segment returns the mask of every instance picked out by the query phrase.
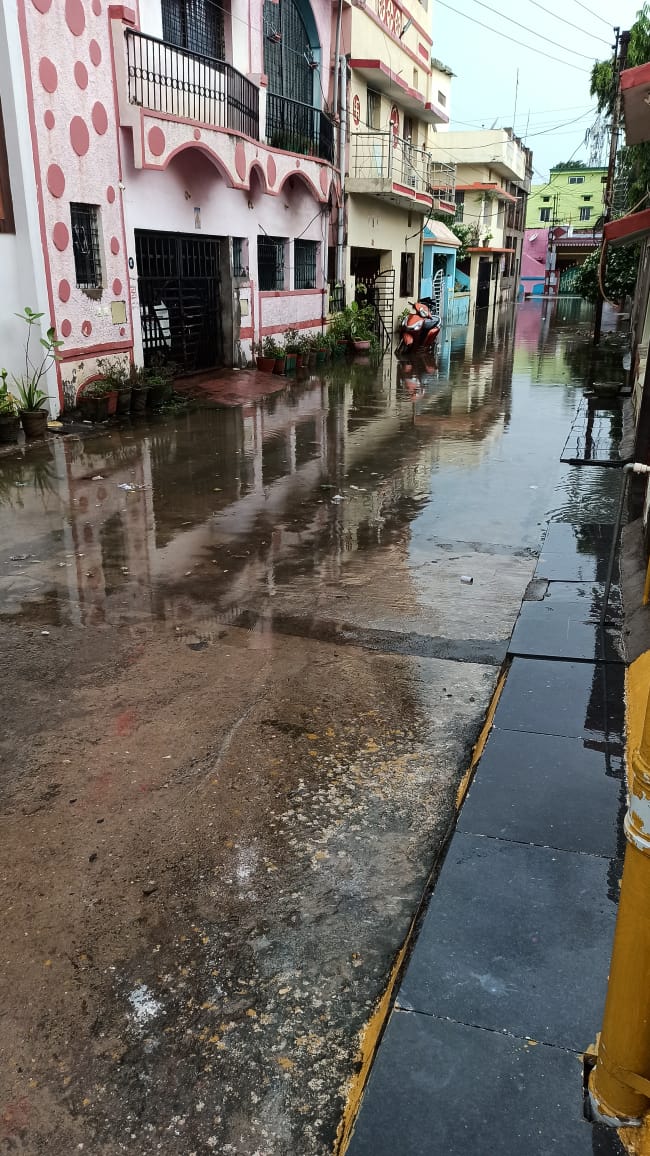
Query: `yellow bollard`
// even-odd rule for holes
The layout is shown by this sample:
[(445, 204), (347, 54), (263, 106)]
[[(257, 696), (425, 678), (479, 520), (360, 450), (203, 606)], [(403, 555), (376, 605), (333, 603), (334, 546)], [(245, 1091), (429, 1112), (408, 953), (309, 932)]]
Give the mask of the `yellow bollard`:
[(640, 744), (632, 753), (630, 760), (630, 797), (625, 822), (627, 844), (602, 1031), (598, 1048), (597, 1063), (591, 1075), (589, 1088), (592, 1107), (596, 1119), (614, 1126), (639, 1125), (644, 1115), (650, 1108), (650, 696), (647, 703)]

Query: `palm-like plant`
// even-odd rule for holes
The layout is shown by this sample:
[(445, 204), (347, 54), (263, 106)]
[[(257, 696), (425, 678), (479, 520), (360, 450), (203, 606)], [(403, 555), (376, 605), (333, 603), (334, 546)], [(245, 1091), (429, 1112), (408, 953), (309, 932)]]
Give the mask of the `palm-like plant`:
[[(25, 345), (25, 373), (18, 376), (11, 374), (17, 390), (19, 406), (22, 411), (31, 412), (39, 410), (43, 402), (47, 400), (47, 395), (39, 386), (48, 370), (58, 358), (58, 349), (64, 343), (57, 339), (55, 329), (51, 327), (47, 329), (45, 338), (39, 338), (40, 345), (45, 351), (39, 360), (32, 360), (30, 353), (30, 346), (33, 328), (38, 325), (44, 314), (35, 312), (26, 306), (24, 311), (15, 315), (27, 324), (27, 335)], [(3, 370), (1, 376), (6, 383), (6, 370)]]

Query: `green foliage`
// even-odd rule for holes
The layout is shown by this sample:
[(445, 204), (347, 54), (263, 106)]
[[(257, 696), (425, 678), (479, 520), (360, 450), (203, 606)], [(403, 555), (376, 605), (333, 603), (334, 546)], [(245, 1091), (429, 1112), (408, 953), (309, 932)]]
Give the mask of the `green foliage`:
[(116, 391), (121, 392), (131, 387), (130, 376), (130, 368), (128, 359), (111, 360), (105, 359), (98, 359), (97, 366), (103, 380), (107, 386), (106, 392), (111, 392)]
[(591, 167), (583, 161), (577, 161), (572, 161), (560, 162), (550, 167), (550, 172), (570, 172), (578, 170), (587, 170)]
[(469, 256), (469, 248), (478, 246), (480, 242), (480, 232), (477, 224), (465, 224), (461, 222), (455, 222), (448, 226), (461, 243), (456, 255), (458, 263), (465, 261)]
[[(45, 338), (39, 338), (40, 345), (44, 351), (39, 359), (31, 360), (30, 345), (34, 327), (38, 327), (44, 313), (37, 313), (26, 306), (23, 312), (15, 315), (27, 324), (27, 334), (25, 344), (25, 372), (19, 376), (11, 375), (17, 390), (19, 408), (25, 411), (34, 411), (40, 409), (43, 402), (47, 400), (47, 394), (40, 389), (40, 383), (48, 370), (58, 358), (58, 350), (64, 342), (57, 339), (55, 329), (51, 327), (47, 329)], [(7, 371), (3, 369), (0, 376), (6, 388)]]
[[(634, 207), (647, 191), (650, 186), (650, 142), (637, 145), (625, 147), (619, 151), (618, 171), (621, 176), (628, 175), (627, 209)], [(616, 89), (612, 58), (595, 63), (592, 69), (590, 85), (590, 94), (596, 98), (599, 113), (604, 117), (611, 118), (616, 98)], [(630, 29), (630, 40), (626, 68), (635, 67), (650, 61), (650, 8), (644, 3)]]
[[(608, 248), (605, 268), (604, 283), (606, 297), (615, 302), (621, 304), (627, 296), (632, 294), (635, 287), (638, 268), (639, 250), (636, 246), (617, 248)], [(601, 254), (600, 247), (588, 256), (578, 273), (575, 284), (576, 292), (588, 301), (595, 303), (598, 297), (598, 270)]]
[(262, 355), (267, 358), (279, 359), (285, 356), (285, 350), (283, 346), (275, 341), (273, 337), (268, 336), (263, 340), (262, 347)]

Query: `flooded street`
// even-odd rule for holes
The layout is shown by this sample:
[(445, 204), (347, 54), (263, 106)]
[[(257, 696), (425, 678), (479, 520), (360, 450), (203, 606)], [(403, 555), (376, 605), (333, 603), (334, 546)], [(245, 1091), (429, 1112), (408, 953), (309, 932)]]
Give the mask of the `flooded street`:
[(487, 710), (547, 520), (613, 520), (621, 476), (560, 462), (582, 396), (584, 376), (578, 355), (581, 319), (570, 301), (563, 316), (543, 317), (544, 303), (530, 302), (444, 336), (438, 367), (416, 375), (388, 356), (379, 368), (344, 361), (259, 397), (260, 375), (242, 374), (227, 396), (145, 422), (59, 439), (0, 459), (0, 629), (5, 657), (0, 736), (3, 945), (0, 1116), (0, 1151), (264, 1156), (320, 1156), (331, 1151), (359, 1059), (359, 1040), (384, 991), (454, 815), (456, 794)]

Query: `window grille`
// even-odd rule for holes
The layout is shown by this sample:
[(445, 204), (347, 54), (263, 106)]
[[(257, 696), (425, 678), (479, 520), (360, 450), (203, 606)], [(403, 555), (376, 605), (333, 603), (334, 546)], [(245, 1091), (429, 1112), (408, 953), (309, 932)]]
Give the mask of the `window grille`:
[(314, 70), (309, 63), (313, 58), (312, 50), (320, 47), (317, 43), (312, 45), (297, 3), (293, 0), (265, 0), (263, 10), (264, 68), (268, 78), (268, 90), (271, 94), (284, 95), (292, 100), (314, 106)]
[(220, 60), (225, 60), (225, 38), (223, 13), (222, 9), (210, 0), (162, 0), (163, 39), (167, 42), (205, 56)]
[(243, 277), (247, 276), (247, 270), (245, 262), (244, 242), (243, 238), (234, 237), (232, 241), (233, 273), (233, 277)]
[(285, 243), (284, 239), (265, 236), (258, 238), (258, 275), (259, 287), (261, 291), (271, 291), (285, 289), (284, 259)]
[(540, 211), (540, 222), (550, 222), (550, 207), (548, 208), (542, 208)]
[(294, 289), (311, 289), (316, 288), (318, 243), (312, 241), (296, 240), (294, 247)]
[(99, 211), (98, 206), (71, 202), (71, 233), (77, 286), (82, 289), (102, 289), (102, 271), (99, 232)]
[(401, 253), (400, 278), (400, 297), (409, 297), (413, 296), (414, 286), (415, 257), (414, 253)]
[(580, 221), (586, 221), (590, 220), (591, 214), (591, 207), (584, 206), (580, 207), (579, 216)]
[(464, 203), (465, 195), (464, 191), (455, 191), (455, 201), (456, 207), (455, 220), (462, 223), (464, 216)]

